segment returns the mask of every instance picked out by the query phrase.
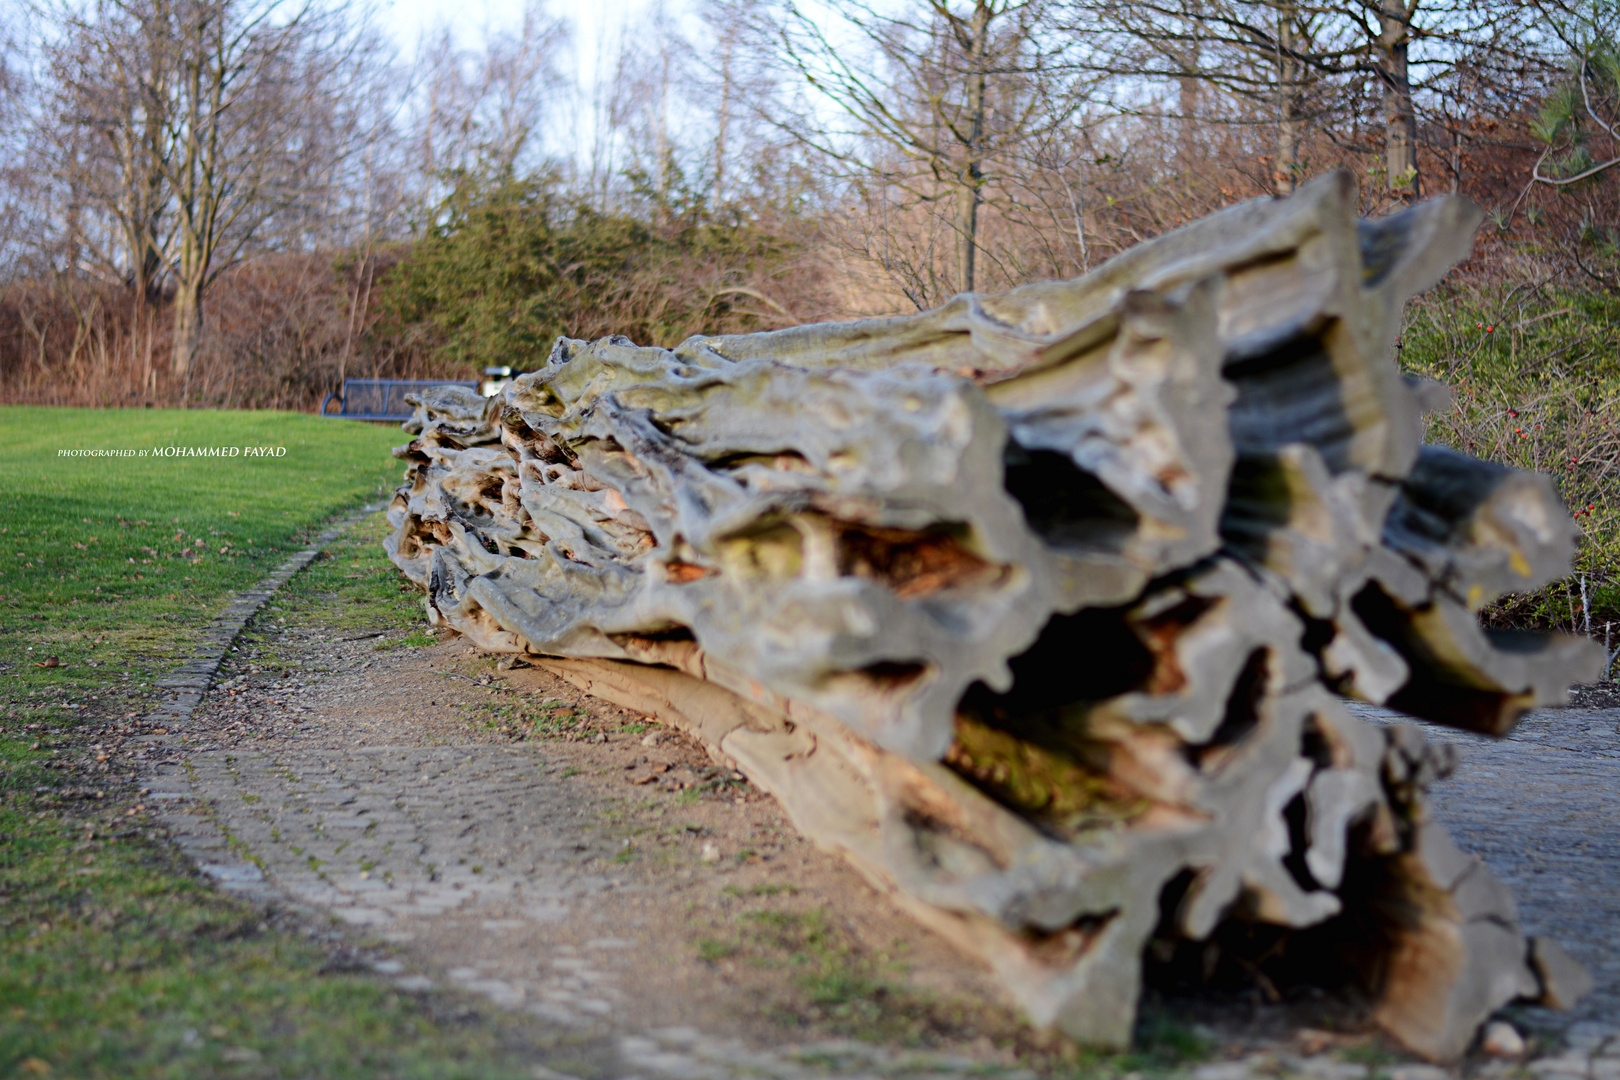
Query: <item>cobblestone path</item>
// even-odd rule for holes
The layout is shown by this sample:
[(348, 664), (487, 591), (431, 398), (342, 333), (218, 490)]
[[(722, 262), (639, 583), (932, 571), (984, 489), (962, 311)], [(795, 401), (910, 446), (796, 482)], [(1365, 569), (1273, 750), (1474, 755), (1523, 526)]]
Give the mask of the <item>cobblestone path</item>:
[[(536, 670), (498, 674), (465, 644), (376, 652), (370, 635), (339, 636), (277, 625), (257, 631), (292, 661), (261, 671), (249, 650), (225, 662), (198, 707), (147, 748), (149, 798), (175, 838), (223, 888), (335, 922), (378, 974), (410, 993), (466, 992), (567, 1033), (568, 1052), (535, 1065), (537, 1078), (1030, 1076), (1011, 1015), (996, 1006), (962, 1007), (994, 996), (985, 978), (878, 899), (842, 865), (797, 838), (773, 804), (678, 740), (641, 730), (634, 717), (580, 696)], [(1299, 1076), (1320, 1080), (1437, 1080), (1461, 1072), (1495, 1079), (1620, 1080), (1620, 710), (1570, 710), (1535, 714), (1506, 743), (1431, 732), (1463, 745), (1458, 774), (1433, 790), (1437, 815), (1514, 889), (1527, 930), (1556, 936), (1595, 973), (1600, 987), (1571, 1016), (1520, 1008), (1510, 1015), (1536, 1050), (1529, 1065), (1477, 1056), (1452, 1073), (1367, 1051), (1366, 1037), (1322, 1040), (1204, 1028), (1214, 1059), (1185, 1066), (1193, 1080)], [(778, 994), (807, 970), (849, 979), (849, 970), (825, 968), (856, 955), (903, 957), (904, 976), (859, 975), (888, 995), (877, 1012), (917, 1015), (881, 1016), (855, 1037), (832, 1038), (813, 994)], [(506, 703), (537, 700), (580, 722), (565, 739), (512, 742), (495, 721)], [(811, 928), (777, 949), (788, 927)], [(933, 1019), (920, 1001), (949, 1005)], [(1375, 722), (1393, 714), (1361, 708)]]
[[(794, 836), (769, 802), (687, 745), (642, 731), (618, 710), (583, 699), (558, 682), (540, 687), (597, 733), (565, 742), (512, 742), (452, 714), (479, 715), (511, 690), (466, 676), (488, 662), (461, 645), (375, 656), (371, 643), (310, 639), (295, 645), (309, 661), (304, 678), (241, 674), (251, 663), (225, 662), (216, 689), (149, 750), (148, 795), (174, 840), (221, 886), (255, 901), (291, 906), (340, 924), (376, 972), (409, 993), (461, 990), (568, 1032), (568, 1054), (537, 1067), (536, 1076), (648, 1077), (1032, 1076), (982, 1039), (973, 1052), (916, 1052), (899, 1043), (835, 1038), (773, 1022), (769, 1009), (745, 1007), (754, 982), (782, 981), (784, 974), (704, 961), (693, 937), (715, 922), (745, 919), (769, 900), (773, 918), (790, 919), (830, 903), (855, 916), (874, 899), (852, 873)], [(886, 911), (866, 923), (888, 943), (912, 934), (911, 960), (962, 996), (984, 996), (989, 985), (904, 919)], [(682, 799), (675, 778), (720, 774), (728, 781), (698, 800)], [(1012, 1029), (1011, 1015), (989, 1008), (992, 1020)], [(284, 652), (294, 635), (274, 630)], [(632, 781), (657, 775), (665, 787)]]

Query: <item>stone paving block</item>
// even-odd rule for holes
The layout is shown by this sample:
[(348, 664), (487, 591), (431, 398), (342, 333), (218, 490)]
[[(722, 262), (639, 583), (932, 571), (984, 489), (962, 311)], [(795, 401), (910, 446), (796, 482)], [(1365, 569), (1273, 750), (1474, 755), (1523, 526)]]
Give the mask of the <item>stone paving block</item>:
[(1366, 1080), (1369, 1074), (1369, 1069), (1367, 1065), (1334, 1060), (1330, 1058), (1318, 1057), (1311, 1057), (1293, 1063), (1293, 1071), (1307, 1080)]
[(1217, 1062), (1196, 1066), (1191, 1073), (1192, 1080), (1252, 1080), (1253, 1075), (1248, 1065), (1242, 1062)]
[(373, 926), (392, 922), (392, 915), (386, 911), (379, 908), (363, 907), (348, 907), (340, 906), (332, 909), (332, 914), (349, 925), (362, 926)]

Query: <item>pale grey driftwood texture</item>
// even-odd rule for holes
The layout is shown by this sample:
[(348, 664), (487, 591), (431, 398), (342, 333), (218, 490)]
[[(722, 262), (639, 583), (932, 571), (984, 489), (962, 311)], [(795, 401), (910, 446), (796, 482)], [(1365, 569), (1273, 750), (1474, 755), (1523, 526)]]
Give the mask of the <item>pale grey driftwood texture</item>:
[(1574, 532), (1548, 481), (1420, 444), (1422, 410), (1445, 406), (1445, 395), (1403, 379), (1390, 358), (1403, 304), (1467, 252), (1478, 213), (1461, 199), (1434, 200), (1379, 222), (1357, 221), (1354, 185), (1335, 174), (1285, 199), (1249, 202), (1129, 251), (1084, 278), (956, 299), (923, 315), (688, 341), (673, 349), (560, 339), (547, 364), (487, 403), (448, 387), (420, 395), (388, 549), (426, 593), (430, 618), (496, 650), (529, 652), (581, 687), (684, 729), (774, 793), (804, 833), (845, 855), (896, 902), (991, 966), (1033, 1021), (1101, 1046), (1128, 1043), (1146, 958), (1172, 969), (1191, 942), (1240, 957), (1243, 926), (1285, 927), (1320, 970), (1362, 982), (1390, 1032), (1431, 1058), (1456, 1057), (1491, 1011), (1517, 996), (1566, 1000), (1581, 983), (1554, 945), (1523, 940), (1506, 890), (1426, 817), (1422, 790), (1447, 764), (1414, 726), (1377, 730), (1349, 716), (1334, 690), (1492, 734), (1597, 670), (1601, 651), (1579, 638), (1483, 633), (1472, 613), (1495, 596), (1567, 573)]

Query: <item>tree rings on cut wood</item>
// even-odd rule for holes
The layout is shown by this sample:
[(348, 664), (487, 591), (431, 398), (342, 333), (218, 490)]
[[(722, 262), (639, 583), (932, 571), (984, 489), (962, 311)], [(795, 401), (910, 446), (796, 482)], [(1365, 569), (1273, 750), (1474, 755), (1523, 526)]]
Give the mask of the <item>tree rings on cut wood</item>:
[(1352, 717), (1339, 695), (1388, 704), (1424, 719), (1497, 735), (1599, 669), (1603, 651), (1582, 638), (1482, 631), (1473, 612), (1505, 591), (1534, 587), (1567, 572), (1574, 530), (1548, 480), (1421, 444), (1421, 417), (1445, 396), (1402, 377), (1391, 357), (1403, 304), (1467, 253), (1479, 213), (1459, 198), (1434, 199), (1377, 222), (1358, 221), (1352, 180), (1335, 173), (1280, 199), (1245, 203), (1127, 251), (1083, 278), (955, 299), (920, 315), (690, 340), (672, 349), (559, 339), (547, 364), (486, 402), (453, 387), (419, 394), (387, 550), (426, 594), (429, 617), (492, 650), (524, 653), (583, 689), (685, 731), (775, 796), (804, 834), (845, 855), (879, 891), (991, 968), (1032, 1021), (1101, 1047), (1127, 1045), (1143, 978), (1199, 982), (1232, 971), (1267, 980), (1357, 984), (1394, 1037), (1437, 1061), (1457, 1057), (1492, 1010), (1519, 996), (1567, 1006), (1590, 982), (1557, 944), (1522, 937), (1508, 891), (1428, 817), (1423, 790), (1454, 763), (1414, 725), (1375, 726)]

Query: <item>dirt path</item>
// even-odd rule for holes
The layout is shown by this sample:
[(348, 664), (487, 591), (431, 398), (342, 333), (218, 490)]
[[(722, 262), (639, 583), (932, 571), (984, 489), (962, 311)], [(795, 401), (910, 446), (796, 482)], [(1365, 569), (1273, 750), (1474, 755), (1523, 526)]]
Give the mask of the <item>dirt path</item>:
[[(986, 977), (881, 900), (843, 864), (799, 839), (772, 802), (688, 743), (531, 668), (505, 670), (459, 641), (407, 649), (331, 607), (335, 600), (293, 585), (289, 614), (255, 620), (196, 708), (150, 749), (146, 797), (184, 849), (225, 888), (333, 922), (361, 962), (409, 993), (467, 993), (532, 1017), (550, 1048), (536, 1076), (645, 1077), (1028, 1075), (1066, 1068), (1019, 1026)], [(1540, 1076), (1620, 1080), (1620, 738), (1614, 710), (1539, 714), (1508, 744), (1468, 743), (1459, 775), (1436, 792), (1440, 815), (1515, 888), (1529, 930), (1556, 933), (1599, 976), (1600, 990), (1572, 1017), (1521, 1009), (1514, 1018), (1540, 1041)], [(1196, 1080), (1285, 1075), (1361, 1080), (1439, 1080), (1439, 1071), (1408, 1063), (1362, 1031), (1327, 1038), (1289, 1025), (1344, 1026), (1343, 1012), (1297, 1004), (1285, 1016), (1246, 1004), (1212, 1012), (1150, 1009), (1147, 1055), (1082, 1062), (1088, 1075), (1190, 1067)], [(1475, 1059), (1467, 1072), (1501, 1073), (1509, 1064)]]

